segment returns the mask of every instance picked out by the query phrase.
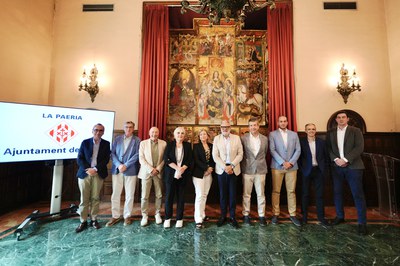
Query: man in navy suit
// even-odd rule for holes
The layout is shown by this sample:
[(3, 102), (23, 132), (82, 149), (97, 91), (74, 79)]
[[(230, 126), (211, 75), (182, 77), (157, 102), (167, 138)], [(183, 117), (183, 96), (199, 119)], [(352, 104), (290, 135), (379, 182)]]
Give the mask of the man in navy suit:
[(270, 150), (272, 158), (271, 162), (272, 176), (272, 217), (271, 221), (273, 225), (278, 224), (278, 217), (280, 213), (280, 193), (283, 181), (284, 179), (286, 185), (288, 204), (288, 210), (292, 223), (297, 226), (301, 226), (301, 222), (296, 218), (296, 192), (297, 170), (298, 168), (297, 161), (300, 155), (300, 145), (297, 133), (287, 129), (288, 122), (286, 116), (280, 116), (278, 119), (278, 129), (271, 132), (269, 136), (270, 144)]
[(299, 167), (302, 173), (302, 203), (303, 223), (306, 224), (308, 220), (309, 190), (311, 182), (314, 182), (316, 198), (317, 216), (319, 223), (325, 227), (330, 225), (325, 219), (324, 204), (324, 175), (326, 168), (327, 154), (325, 141), (315, 136), (316, 134), (316, 127), (313, 123), (305, 124), (305, 131), (308, 137), (300, 139), (301, 153), (300, 157), (298, 161)]
[(110, 142), (107, 141), (101, 138), (104, 133), (104, 126), (99, 123), (92, 128), (93, 137), (85, 140), (82, 142), (79, 150), (77, 161), (79, 168), (77, 174), (78, 180), (78, 184), (81, 194), (79, 209), (80, 219), (81, 223), (76, 229), (77, 234), (88, 227), (87, 220), (90, 206), (90, 214), (91, 224), (95, 229), (99, 229), (100, 226), (97, 220), (97, 216), (99, 211), (100, 197), (100, 191), (102, 187), (104, 179), (108, 176), (107, 164), (108, 164), (110, 157)]
[(364, 149), (364, 139), (360, 129), (348, 125), (349, 117), (345, 111), (339, 111), (336, 115), (337, 129), (336, 127), (330, 130), (327, 135), (327, 147), (332, 165), (332, 174), (334, 186), (334, 199), (336, 210), (336, 217), (332, 225), (337, 225), (344, 222), (343, 193), (343, 184), (345, 179), (348, 183), (351, 190), (357, 211), (358, 217), (358, 233), (361, 235), (367, 235), (366, 203), (363, 188), (363, 182), (362, 182), (364, 166), (361, 156)]

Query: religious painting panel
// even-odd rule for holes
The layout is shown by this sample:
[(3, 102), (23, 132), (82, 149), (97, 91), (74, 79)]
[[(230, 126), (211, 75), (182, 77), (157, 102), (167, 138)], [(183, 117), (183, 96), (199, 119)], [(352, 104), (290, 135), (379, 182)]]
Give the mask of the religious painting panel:
[(169, 105), (168, 106), (168, 124), (195, 124), (195, 112), (196, 102), (195, 98), (196, 80), (196, 70), (194, 67), (190, 68), (186, 67), (180, 68), (170, 68), (169, 75), (170, 78), (168, 98)]
[(178, 64), (183, 64), (196, 65), (197, 53), (197, 40), (195, 35), (191, 34), (171, 34), (169, 42), (170, 44), (170, 51), (169, 64), (173, 65)]
[(198, 28), (198, 53), (199, 57), (198, 64), (198, 96), (197, 100), (198, 112), (198, 124), (202, 125), (211, 125), (220, 124), (222, 120), (229, 120), (233, 125), (235, 117), (234, 115), (235, 109), (234, 84), (235, 79), (234, 74), (235, 67), (234, 54), (234, 40), (236, 27), (234, 24), (221, 27), (209, 27), (209, 25), (196, 24)]
[[(198, 142), (198, 131), (204, 127), (208, 128), (212, 139), (221, 132), (219, 126), (222, 120), (229, 120), (232, 126), (231, 131), (235, 134), (242, 134), (246, 132), (249, 118), (258, 116), (261, 126), (265, 128), (268, 126), (267, 115), (268, 104), (267, 99), (268, 57), (265, 31), (251, 30), (241, 31), (239, 24), (233, 22), (221, 25), (209, 26), (208, 20), (195, 19), (193, 30), (170, 30), (170, 39), (168, 109), (167, 125), (173, 129), (178, 125), (188, 126), (192, 125), (194, 131), (190, 138), (191, 141)], [(173, 139), (173, 135), (170, 131), (169, 139)]]
[(198, 77), (200, 85), (199, 84), (198, 99), (198, 124), (202, 125), (219, 125), (222, 120), (228, 120), (234, 125), (235, 98), (234, 95), (234, 62), (233, 58), (210, 57), (199, 59), (199, 66)]
[(236, 49), (236, 80), (237, 92), (236, 97), (237, 101), (236, 110), (236, 125), (247, 125), (249, 118), (258, 116), (260, 125), (267, 125), (266, 117), (266, 99), (267, 101), (266, 92), (267, 85), (266, 72), (266, 44), (265, 35), (258, 32), (246, 32), (246, 34), (238, 36), (235, 43)]

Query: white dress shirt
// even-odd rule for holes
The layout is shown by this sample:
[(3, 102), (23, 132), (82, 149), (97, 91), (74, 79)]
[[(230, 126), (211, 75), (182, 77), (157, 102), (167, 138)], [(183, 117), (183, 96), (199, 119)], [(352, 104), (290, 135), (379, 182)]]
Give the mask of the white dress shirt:
[(283, 139), (283, 140), (285, 147), (286, 149), (287, 147), (288, 138), (287, 129), (283, 130), (279, 128), (279, 130)]
[(312, 157), (312, 164), (313, 166), (317, 166), (318, 165), (316, 157), (316, 141), (314, 140), (308, 140), (309, 145)]
[(347, 126), (342, 129), (341, 130), (338, 126), (337, 129), (337, 140), (338, 146), (340, 157), (340, 159), (344, 159), (347, 163), (348, 161), (344, 156), (344, 140), (347, 127)]
[(261, 141), (259, 135), (255, 136), (257, 137), (253, 136), (250, 132), (250, 149), (254, 155), (256, 157), (260, 149), (261, 143)]

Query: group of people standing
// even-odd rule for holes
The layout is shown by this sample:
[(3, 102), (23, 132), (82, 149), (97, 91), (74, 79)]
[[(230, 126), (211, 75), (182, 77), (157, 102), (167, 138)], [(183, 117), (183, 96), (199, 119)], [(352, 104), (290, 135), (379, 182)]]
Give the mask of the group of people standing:
[[(202, 229), (208, 218), (205, 212), (207, 197), (213, 180), (213, 176), (217, 176), (220, 202), (220, 216), (216, 226), (223, 226), (227, 221), (235, 228), (239, 228), (236, 216), (236, 198), (237, 180), (240, 174), (243, 179), (243, 197), (242, 204), (243, 224), (251, 226), (252, 220), (250, 216), (251, 194), (254, 186), (257, 196), (258, 218), (260, 226), (267, 225), (265, 190), (266, 176), (268, 172), (267, 159), (268, 149), (271, 155), (272, 197), (272, 211), (271, 224), (279, 224), (280, 206), (280, 193), (283, 181), (285, 181), (289, 218), (294, 225), (299, 226), (308, 222), (309, 189), (312, 182), (315, 186), (317, 217), (320, 224), (325, 227), (345, 222), (343, 203), (343, 184), (345, 179), (348, 183), (353, 196), (358, 216), (358, 234), (367, 235), (366, 220), (366, 206), (362, 183), (362, 178), (364, 166), (361, 158), (364, 142), (362, 133), (359, 129), (348, 125), (349, 118), (345, 112), (339, 111), (336, 117), (337, 127), (327, 132), (326, 141), (316, 136), (316, 126), (311, 123), (304, 126), (307, 137), (300, 139), (297, 133), (288, 129), (288, 118), (282, 115), (278, 119), (278, 129), (269, 133), (269, 138), (259, 133), (259, 122), (256, 117), (248, 120), (249, 132), (240, 137), (230, 133), (230, 121), (222, 121), (220, 128), (222, 132), (214, 138), (213, 144), (209, 143), (210, 137), (206, 129), (201, 129), (198, 135), (200, 141), (192, 146), (189, 142), (184, 141), (186, 133), (184, 127), (177, 127), (174, 131), (174, 140), (168, 143), (159, 138), (159, 129), (153, 126), (149, 132), (150, 138), (142, 141), (133, 134), (135, 124), (131, 121), (124, 123), (124, 134), (116, 138), (110, 151), (110, 143), (101, 138), (104, 133), (104, 125), (96, 124), (93, 129), (93, 137), (82, 142), (78, 156), (78, 182), (81, 193), (81, 202), (79, 206), (80, 224), (76, 229), (78, 233), (89, 227), (88, 216), (92, 227), (99, 229), (100, 225), (97, 220), (100, 199), (99, 194), (104, 180), (107, 176), (107, 165), (111, 153), (112, 165), (112, 188), (111, 204), (112, 218), (106, 223), (107, 228), (123, 220), (125, 226), (132, 223), (134, 196), (137, 178), (141, 179), (141, 227), (149, 224), (148, 203), (151, 189), (154, 184), (155, 198), (155, 222), (167, 228), (171, 227), (174, 200), (176, 196), (176, 228), (183, 227), (184, 199), (184, 189), (191, 178), (195, 188), (195, 203), (194, 218), (197, 229)], [(324, 180), (327, 167), (331, 166), (334, 188), (334, 200), (336, 208), (336, 218), (329, 222), (325, 217), (324, 208)], [(302, 219), (298, 218), (296, 211), (296, 185), (298, 168), (302, 173)], [(163, 223), (161, 215), (163, 192), (165, 190), (165, 215)], [(121, 192), (125, 187), (125, 204), (121, 211)]]

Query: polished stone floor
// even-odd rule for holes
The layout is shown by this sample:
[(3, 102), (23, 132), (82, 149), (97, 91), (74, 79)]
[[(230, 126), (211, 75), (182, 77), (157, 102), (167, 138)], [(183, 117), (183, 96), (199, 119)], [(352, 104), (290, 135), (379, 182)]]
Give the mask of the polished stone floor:
[(369, 232), (368, 236), (359, 236), (356, 232), (357, 224), (351, 218), (348, 223), (327, 229), (315, 223), (310, 223), (298, 229), (285, 218), (280, 225), (269, 225), (261, 227), (256, 223), (252, 226), (243, 226), (239, 229), (235, 229), (228, 225), (217, 227), (215, 223), (217, 215), (201, 230), (195, 229), (192, 217), (186, 215), (183, 229), (174, 228), (166, 229), (152, 221), (148, 227), (140, 227), (140, 217), (136, 218), (133, 224), (125, 227), (121, 223), (109, 228), (104, 227), (110, 216), (104, 213), (100, 217), (101, 229), (90, 228), (78, 234), (74, 231), (79, 222), (76, 216), (66, 219), (41, 219), (28, 225), (18, 242), (12, 232), (15, 227), (9, 229), (0, 234), (0, 265), (196, 265), (400, 265), (400, 228), (397, 223), (391, 221), (377, 220), (371, 222), (368, 227)]

